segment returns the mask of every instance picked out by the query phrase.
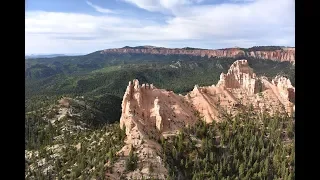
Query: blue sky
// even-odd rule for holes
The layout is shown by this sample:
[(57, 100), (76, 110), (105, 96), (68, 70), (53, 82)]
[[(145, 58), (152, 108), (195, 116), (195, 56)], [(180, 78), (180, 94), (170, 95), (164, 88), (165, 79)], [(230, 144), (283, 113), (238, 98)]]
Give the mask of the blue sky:
[(295, 4), (293, 0), (87, 0), (26, 0), (25, 29), (25, 48), (26, 54), (44, 54), (63, 53), (67, 54), (78, 53), (84, 54), (108, 48), (117, 48), (125, 46), (132, 46), (149, 45), (165, 47), (195, 47), (213, 49), (231, 47), (249, 47), (259, 45), (270, 45), (295, 46)]

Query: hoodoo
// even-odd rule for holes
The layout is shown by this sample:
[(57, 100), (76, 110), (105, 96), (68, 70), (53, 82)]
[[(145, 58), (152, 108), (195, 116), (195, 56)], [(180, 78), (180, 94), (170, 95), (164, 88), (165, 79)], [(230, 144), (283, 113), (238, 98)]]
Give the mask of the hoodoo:
[[(239, 105), (252, 105), (256, 111), (268, 111), (272, 114), (278, 111), (286, 112), (291, 115), (294, 109), (294, 103), (295, 89), (291, 84), (290, 80), (284, 77), (280, 76), (275, 77), (270, 83), (266, 77), (258, 77), (249, 66), (247, 60), (237, 60), (231, 66), (227, 73), (222, 73), (219, 81), (216, 85), (201, 87), (195, 85), (194, 89), (185, 96), (178, 95), (172, 92), (157, 88), (151, 84), (140, 84), (137, 79), (129, 82), (123, 98), (122, 107), (122, 113), (120, 121), (121, 129), (125, 128), (127, 137), (125, 142), (126, 144), (118, 154), (119, 155), (127, 156), (132, 148), (138, 156), (138, 168), (134, 171), (126, 174), (128, 179), (141, 179), (142, 177), (152, 177), (158, 179), (165, 179), (167, 171), (158, 153), (161, 151), (161, 146), (157, 143), (161, 136), (165, 138), (176, 134), (178, 130), (188, 125), (192, 125), (199, 121), (199, 115), (208, 123), (215, 121), (221, 121), (221, 114), (227, 111), (231, 113), (237, 113)], [(121, 166), (124, 162), (120, 159), (114, 166), (114, 172), (126, 173)], [(157, 165), (150, 173), (150, 164)]]

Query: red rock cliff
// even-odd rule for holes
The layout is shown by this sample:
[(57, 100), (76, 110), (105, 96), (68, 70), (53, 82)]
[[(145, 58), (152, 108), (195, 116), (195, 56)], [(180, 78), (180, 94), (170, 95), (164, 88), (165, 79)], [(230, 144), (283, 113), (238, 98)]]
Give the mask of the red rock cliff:
[(183, 49), (175, 48), (168, 48), (144, 46), (144, 47), (135, 48), (127, 47), (123, 48), (107, 49), (100, 52), (103, 53), (124, 53), (147, 54), (160, 54), (165, 55), (176, 54), (191, 55), (195, 56), (222, 57), (239, 57), (237, 56), (254, 57), (264, 59), (270, 59), (276, 61), (284, 61), (295, 62), (295, 48), (282, 48), (281, 50), (267, 51), (245, 51), (239, 48), (230, 48), (218, 50), (208, 49), (210, 50), (202, 49), (189, 49), (181, 48)]

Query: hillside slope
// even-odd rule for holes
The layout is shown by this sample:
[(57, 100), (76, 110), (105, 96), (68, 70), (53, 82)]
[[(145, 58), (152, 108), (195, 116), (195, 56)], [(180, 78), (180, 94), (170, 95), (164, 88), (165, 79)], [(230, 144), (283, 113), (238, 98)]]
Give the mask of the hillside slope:
[[(73, 76), (60, 76), (57, 82), (54, 76), (34, 81), (34, 85), (27, 84), (35, 93), (37, 88), (42, 88), (38, 95), (33, 95), (26, 99), (25, 137), (26, 141), (26, 179), (42, 179), (46, 177), (56, 179), (149, 179), (218, 179), (294, 179), (294, 119), (290, 116), (294, 114), (295, 90), (288, 78), (278, 75), (287, 68), (294, 74), (291, 63), (252, 59), (252, 61), (216, 58), (211, 60), (189, 61), (177, 61), (161, 64), (160, 68), (154, 68), (152, 64), (130, 64), (130, 68), (121, 69), (107, 67), (88, 74)], [(188, 88), (183, 89), (184, 95), (175, 93), (179, 86)], [(82, 87), (72, 94), (71, 88)], [(137, 78), (141, 81), (131, 81), (127, 84), (129, 80)], [(269, 78), (262, 76), (265, 72), (269, 74)], [(173, 87), (170, 91), (161, 87)], [(66, 97), (64, 92), (69, 92), (70, 97)], [(43, 87), (34, 86), (41, 82)], [(149, 84), (154, 80), (156, 84)]]
[[(158, 87), (172, 90), (177, 93), (186, 93), (193, 89), (194, 84), (198, 84), (202, 86), (206, 86), (218, 82), (221, 72), (226, 72), (232, 63), (238, 59), (232, 58), (222, 58), (190, 57), (174, 55), (166, 56), (160, 55), (158, 60), (151, 56), (147, 55), (138, 56), (145, 59), (141, 61), (132, 57), (132, 60), (125, 60), (124, 64), (121, 64), (124, 55), (118, 55), (117, 64), (103, 65), (97, 65), (98, 68), (92, 68), (83, 64), (84, 68), (78, 68), (76, 64), (70, 64), (74, 61), (65, 60), (63, 64), (55, 63), (47, 65), (38, 62), (30, 67), (26, 71), (26, 96), (29, 97), (35, 95), (46, 94), (44, 95), (57, 94), (63, 95), (66, 94), (86, 94), (99, 95), (107, 93), (113, 94), (122, 97), (128, 81), (137, 78), (143, 83), (153, 83)], [(286, 75), (294, 85), (294, 74), (295, 66), (287, 62), (279, 62), (252, 58), (247, 60), (252, 68), (254, 68), (257, 75), (263, 75), (272, 78), (278, 75)], [(148, 58), (153, 59), (147, 62)]]
[[(25, 159), (26, 163), (25, 176), (26, 179), (44, 179), (48, 178), (69, 179), (81, 178), (86, 179), (98, 178), (104, 176), (106, 170), (106, 165), (107, 161), (112, 161), (116, 159), (115, 153), (121, 149), (125, 135), (124, 131), (121, 130), (117, 122), (120, 118), (118, 113), (114, 112), (110, 105), (105, 108), (105, 104), (111, 103), (108, 95), (100, 98), (100, 101), (96, 99), (89, 99), (82, 97), (73, 98), (63, 97), (56, 103), (52, 104), (48, 107), (34, 110), (26, 113), (25, 126)], [(116, 102), (112, 102), (115, 110), (120, 110), (120, 103), (118, 107)]]

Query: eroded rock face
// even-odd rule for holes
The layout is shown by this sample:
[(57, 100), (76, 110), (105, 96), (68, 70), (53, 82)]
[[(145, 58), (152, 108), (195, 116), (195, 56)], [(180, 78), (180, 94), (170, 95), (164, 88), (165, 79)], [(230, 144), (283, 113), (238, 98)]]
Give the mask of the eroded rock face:
[(254, 71), (248, 66), (248, 64), (247, 60), (238, 60), (232, 64), (227, 73), (228, 74), (221, 73), (219, 82), (218, 82), (217, 86), (232, 89), (242, 89), (248, 92), (248, 94), (254, 94), (256, 91), (255, 85), (256, 79), (256, 74), (252, 72)]
[(245, 56), (250, 57), (254, 57), (264, 59), (269, 59), (279, 61), (284, 61), (295, 62), (295, 48), (283, 48), (282, 50), (268, 51), (253, 51), (247, 52), (246, 51)]
[(282, 98), (287, 99), (291, 102), (295, 103), (295, 87), (293, 87), (289, 79), (286, 78), (282, 76), (277, 76), (272, 80), (272, 84), (273, 84), (277, 87), (280, 94)]
[(276, 61), (284, 61), (295, 62), (295, 48), (282, 48), (281, 50), (267, 51), (245, 51), (239, 48), (229, 48), (221, 50), (214, 50), (196, 49), (192, 50), (188, 49), (171, 48), (155, 47), (149, 46), (145, 46), (140, 48), (123, 48), (107, 49), (100, 52), (103, 53), (123, 53), (146, 54), (160, 54), (164, 55), (175, 54), (181, 54), (186, 55), (215, 57), (240, 57), (238, 56), (252, 57), (264, 59), (270, 59)]
[(291, 84), (290, 80), (284, 77), (278, 76), (270, 83), (266, 77), (258, 77), (249, 66), (247, 60), (238, 60), (233, 63), (226, 74), (222, 73), (219, 81), (216, 86), (199, 87), (197, 86), (186, 96), (188, 100), (193, 106), (203, 116), (205, 121), (209, 123), (213, 121), (220, 121), (221, 112), (225, 112), (236, 113), (240, 106), (241, 105), (252, 105), (256, 111), (267, 111), (272, 114), (278, 111), (282, 112), (286, 112), (291, 116), (294, 110), (293, 106), (294, 106), (295, 89)]
[(286, 110), (291, 113), (295, 112), (294, 111), (295, 95), (295, 87), (293, 87), (289, 79), (286, 78), (281, 76), (277, 76), (272, 80), (272, 84), (276, 86), (278, 91), (279, 91), (280, 97), (284, 105), (285, 103), (286, 105)]
[(140, 179), (144, 176), (153, 176), (157, 179), (164, 179), (167, 174), (167, 171), (164, 166), (154, 158), (158, 156), (157, 152), (160, 152), (161, 147), (156, 141), (165, 133), (169, 133), (179, 129), (189, 124), (191, 125), (195, 123), (197, 119), (194, 115), (194, 111), (190, 104), (184, 101), (184, 97), (173, 93), (174, 92), (158, 89), (151, 84), (144, 84), (140, 85), (138, 80), (133, 80), (133, 82), (129, 82), (126, 92), (125, 92), (122, 104), (122, 113), (120, 121), (120, 128), (126, 128), (126, 133), (127, 137), (126, 142), (127, 145), (117, 154), (129, 155), (131, 144), (137, 153), (138, 151), (139, 163), (139, 169), (148, 169), (150, 163), (158, 166), (153, 174), (146, 174), (147, 170), (142, 171), (138, 170), (127, 174), (127, 178), (134, 177)]
[[(157, 88), (151, 84), (140, 84), (138, 80), (134, 80), (129, 82), (123, 98), (122, 107), (122, 113), (120, 121), (121, 128), (126, 128), (127, 137), (125, 143), (127, 144), (117, 154), (121, 156), (126, 156), (129, 154), (131, 145), (139, 156), (138, 167), (134, 172), (130, 172), (125, 175), (128, 179), (132, 178), (141, 179), (142, 177), (153, 177), (157, 179), (165, 179), (168, 173), (158, 153), (161, 151), (161, 147), (158, 143), (159, 138), (175, 135), (177, 131), (183, 127), (194, 124), (199, 120), (198, 113), (208, 123), (221, 120), (221, 114), (227, 111), (231, 113), (235, 113), (244, 105), (252, 105), (255, 111), (269, 111), (271, 114), (277, 111), (287, 112), (290, 116), (294, 109), (294, 95), (295, 89), (287, 78), (279, 76), (275, 77), (270, 83), (266, 77), (257, 77), (253, 71), (249, 66), (247, 60), (238, 60), (233, 63), (226, 74), (222, 73), (219, 81), (217, 85), (201, 87), (195, 85), (194, 89), (185, 96), (179, 95), (172, 92)], [(157, 166), (152, 174), (148, 169), (150, 163)], [(116, 162), (115, 167), (120, 167), (123, 161)], [(124, 169), (118, 168), (113, 172), (121, 171), (121, 173), (125, 173)]]

